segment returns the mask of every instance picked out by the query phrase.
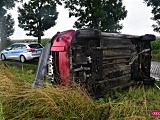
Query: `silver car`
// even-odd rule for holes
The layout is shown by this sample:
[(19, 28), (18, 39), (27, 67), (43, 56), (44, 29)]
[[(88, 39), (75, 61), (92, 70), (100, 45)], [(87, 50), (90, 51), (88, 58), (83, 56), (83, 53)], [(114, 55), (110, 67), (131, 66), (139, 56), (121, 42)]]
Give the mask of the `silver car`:
[(0, 56), (1, 54), (1, 59), (4, 60), (8, 59), (19, 60), (22, 62), (24, 62), (28, 60), (31, 60), (35, 58), (39, 58), (42, 50), (43, 48), (43, 46), (41, 44), (37, 43), (15, 43), (11, 45), (5, 49), (1, 51)]

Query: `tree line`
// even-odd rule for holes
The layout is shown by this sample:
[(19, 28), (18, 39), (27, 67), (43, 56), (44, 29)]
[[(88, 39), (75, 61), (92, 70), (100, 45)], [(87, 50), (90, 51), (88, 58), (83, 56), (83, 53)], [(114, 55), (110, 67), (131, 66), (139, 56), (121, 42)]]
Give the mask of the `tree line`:
[[(127, 11), (124, 5), (122, 0), (29, 0), (26, 2), (22, 2), (24, 0), (1, 0), (0, 3), (0, 32), (1, 46), (14, 32), (14, 20), (12, 17), (12, 15), (7, 13), (7, 10), (11, 9), (15, 6), (16, 2), (21, 2), (22, 4), (22, 7), (18, 7), (18, 22), (19, 22), (18, 26), (28, 32), (26, 35), (31, 36), (37, 37), (40, 44), (41, 40), (41, 36), (43, 36), (45, 31), (52, 27), (56, 25), (56, 21), (58, 17), (59, 12), (57, 10), (57, 5), (61, 5), (63, 4), (65, 8), (69, 11), (69, 17), (73, 16), (77, 18), (73, 26), (74, 27), (79, 29), (88, 28), (98, 29), (102, 31), (111, 32), (120, 32), (123, 26), (120, 22), (122, 20), (127, 16)], [(156, 25), (153, 25), (154, 31), (159, 32), (160, 32), (160, 7), (159, 9), (160, 3), (156, 0), (144, 0), (147, 5), (153, 7), (152, 12), (154, 16), (152, 19), (158, 22), (157, 23)]]

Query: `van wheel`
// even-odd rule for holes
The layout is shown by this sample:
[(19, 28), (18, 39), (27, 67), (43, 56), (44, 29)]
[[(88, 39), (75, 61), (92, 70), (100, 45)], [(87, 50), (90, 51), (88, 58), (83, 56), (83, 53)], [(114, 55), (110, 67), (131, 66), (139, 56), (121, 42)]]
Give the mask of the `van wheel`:
[(153, 35), (145, 35), (140, 37), (142, 38), (139, 40), (146, 41), (153, 41), (157, 38)]
[(25, 56), (23, 55), (21, 55), (20, 58), (20, 62), (24, 63), (26, 60)]
[(7, 59), (6, 58), (4, 54), (1, 54), (1, 58), (3, 61)]
[(93, 39), (97, 39), (101, 37), (101, 32), (99, 30), (93, 29), (80, 29), (82, 30), (78, 30), (76, 33), (76, 37), (77, 39), (90, 38), (91, 39), (92, 38)]

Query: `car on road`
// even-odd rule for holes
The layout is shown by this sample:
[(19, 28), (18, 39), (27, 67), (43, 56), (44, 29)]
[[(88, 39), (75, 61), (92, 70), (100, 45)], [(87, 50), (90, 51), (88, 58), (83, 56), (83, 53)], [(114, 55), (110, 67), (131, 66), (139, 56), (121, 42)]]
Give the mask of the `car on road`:
[(32, 43), (15, 43), (11, 45), (5, 49), (0, 52), (0, 56), (2, 60), (10, 59), (14, 60), (18, 60), (23, 63), (27, 61), (35, 59), (40, 57), (41, 53), (43, 49), (43, 46), (41, 44), (37, 43), (33, 42), (35, 43), (30, 42)]

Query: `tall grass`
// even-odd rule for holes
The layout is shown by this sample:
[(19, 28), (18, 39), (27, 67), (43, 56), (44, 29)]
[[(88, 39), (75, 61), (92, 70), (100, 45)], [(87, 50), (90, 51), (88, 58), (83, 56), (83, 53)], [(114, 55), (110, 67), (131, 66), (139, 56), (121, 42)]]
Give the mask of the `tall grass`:
[(159, 95), (159, 90), (152, 86), (152, 87), (140, 85), (141, 86), (128, 87), (130, 88), (126, 90), (122, 90), (118, 92), (117, 91), (111, 92), (113, 94), (108, 95), (106, 98), (106, 104), (107, 102), (110, 106), (110, 110), (109, 119), (113, 120), (121, 120), (125, 119), (130, 120), (153, 120), (157, 118), (150, 115), (151, 111), (155, 110), (159, 110), (160, 106)]
[(2, 65), (0, 65), (0, 76), (3, 80), (3, 84), (0, 84), (0, 91), (4, 91), (0, 94), (0, 98), (2, 99), (3, 107), (3, 116), (4, 114), (6, 120), (42, 120), (40, 119), (47, 120), (66, 120), (64, 119), (73, 120), (71, 119), (76, 120), (84, 119), (82, 120), (95, 119), (107, 119), (108, 115), (108, 109), (107, 104), (105, 105), (100, 104), (93, 101), (87, 94), (84, 90), (79, 87), (77, 87), (73, 89), (66, 87), (58, 86), (54, 87), (46, 82), (45, 87), (41, 88), (33, 89), (29, 83), (25, 81), (18, 78), (9, 72), (7, 68)]
[[(82, 91), (72, 90), (64, 88), (65, 89), (59, 88), (54, 88), (47, 86), (46, 88), (40, 89), (24, 90), (20, 92), (17, 94), (7, 96), (5, 100), (7, 104), (4, 106), (5, 116), (8, 119), (21, 119), (26, 120), (30, 119), (33, 120), (35, 119), (40, 120), (38, 119), (63, 120), (68, 119), (68, 120), (72, 119), (76, 119), (80, 120), (81, 119), (85, 120), (92, 119), (97, 119), (101, 118), (103, 119), (107, 119), (108, 115), (107, 108), (106, 106), (99, 105), (94, 103), (90, 98), (85, 95), (84, 95)], [(106, 113), (104, 112), (106, 109)]]
[(5, 120), (3, 114), (3, 107), (1, 101), (0, 102), (0, 120)]
[(11, 70), (17, 72), (17, 69), (22, 69), (20, 68), (7, 68), (0, 63), (0, 99), (2, 103), (0, 115), (1, 118), (5, 118), (7, 120), (155, 120), (159, 117), (154, 117), (150, 115), (150, 112), (154, 110), (160, 110), (160, 106), (159, 91), (155, 86), (148, 86), (138, 85), (129, 87), (124, 89), (114, 90), (107, 93), (105, 97), (97, 100), (94, 100), (89, 97), (86, 91), (77, 85), (73, 88), (64, 87), (60, 86), (53, 86), (45, 81), (45, 86), (42, 88), (31, 88), (31, 83), (28, 82), (21, 78), (14, 75), (10, 72)]
[(18, 78), (28, 82), (30, 83), (34, 83), (33, 82), (35, 75), (37, 67), (37, 65), (35, 64), (26, 64), (22, 63), (24, 64), (18, 62), (8, 61), (4, 61), (5, 65), (7, 66), (8, 70)]

